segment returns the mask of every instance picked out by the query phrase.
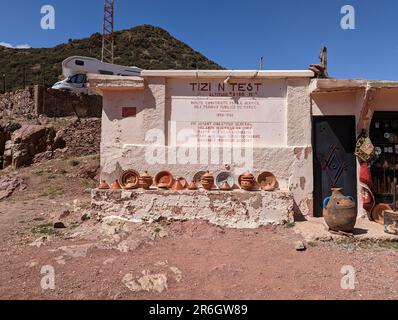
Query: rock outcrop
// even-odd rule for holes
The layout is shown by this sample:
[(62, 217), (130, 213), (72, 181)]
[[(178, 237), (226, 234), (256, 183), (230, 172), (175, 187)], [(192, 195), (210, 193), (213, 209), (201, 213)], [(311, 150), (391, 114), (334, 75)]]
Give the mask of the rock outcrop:
[(33, 162), (35, 155), (48, 151), (52, 151), (53, 147), (54, 139), (56, 135), (55, 128), (38, 125), (25, 125), (20, 129), (16, 131), (13, 138), (12, 157), (12, 166), (15, 168), (23, 167), (24, 166), (29, 165)]
[(18, 177), (7, 176), (1, 179), (0, 180), (0, 201), (11, 196), (14, 192), (18, 191), (22, 191), (26, 189), (26, 185), (23, 179), (19, 177)]
[(5, 168), (11, 165), (15, 168), (18, 168), (32, 164), (37, 158), (40, 159), (40, 154), (46, 154), (46, 159), (57, 149), (65, 147), (65, 142), (59, 135), (58, 137), (55, 130), (52, 126), (34, 125), (23, 125), (21, 128), (12, 133), (10, 129), (6, 130), (0, 128), (0, 145), (1, 167)]

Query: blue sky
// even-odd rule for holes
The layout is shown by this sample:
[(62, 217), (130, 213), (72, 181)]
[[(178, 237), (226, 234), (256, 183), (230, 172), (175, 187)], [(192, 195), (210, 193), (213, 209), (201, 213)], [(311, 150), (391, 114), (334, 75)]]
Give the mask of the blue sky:
[[(223, 66), (232, 69), (258, 69), (259, 56), (264, 56), (266, 69), (306, 69), (310, 63), (318, 63), (318, 55), (322, 44), (329, 47), (329, 74), (335, 77), (398, 80), (398, 0), (277, 0), (273, 1), (265, 0), (202, 0), (198, 1), (184, 0), (116, 0), (116, 29), (120, 30), (142, 24), (152, 24), (166, 29), (174, 36)], [(103, 0), (2, 0), (0, 42), (16, 45), (27, 44), (33, 47), (49, 47), (65, 42), (70, 38), (78, 39), (101, 31)], [(56, 12), (56, 30), (45, 31), (40, 28), (41, 6), (47, 4), (54, 5)], [(356, 13), (356, 30), (340, 29), (341, 7), (348, 4), (354, 6)]]

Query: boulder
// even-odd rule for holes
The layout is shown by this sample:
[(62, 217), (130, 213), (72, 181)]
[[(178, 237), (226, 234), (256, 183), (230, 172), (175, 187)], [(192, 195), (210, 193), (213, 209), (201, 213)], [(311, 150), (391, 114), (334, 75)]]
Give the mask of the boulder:
[(51, 152), (53, 149), (54, 139), (56, 135), (54, 128), (38, 125), (24, 125), (14, 133), (13, 139), (12, 160), (12, 164), (14, 168), (17, 168), (32, 164), (36, 155), (42, 153), (47, 152)]
[(65, 140), (63, 136), (64, 136), (64, 132), (62, 131), (58, 131), (54, 139), (53, 146), (53, 150), (60, 149), (62, 149), (66, 148), (66, 144)]
[(5, 144), (5, 150), (3, 156), (3, 168), (5, 168), (12, 164), (12, 154), (13, 144), (11, 140), (7, 140)]
[(26, 189), (27, 187), (23, 179), (19, 177), (13, 177), (7, 176), (1, 179), (0, 180), (0, 201), (11, 196), (15, 191), (22, 191)]
[(1, 157), (4, 153), (5, 149), (5, 144), (8, 139), (7, 138), (7, 134), (4, 128), (0, 126), (0, 155)]

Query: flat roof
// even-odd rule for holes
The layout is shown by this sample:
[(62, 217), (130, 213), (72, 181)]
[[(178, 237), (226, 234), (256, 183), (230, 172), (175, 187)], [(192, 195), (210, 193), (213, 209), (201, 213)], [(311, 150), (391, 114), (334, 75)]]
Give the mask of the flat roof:
[(359, 79), (314, 79), (310, 85), (310, 93), (332, 92), (355, 91), (366, 89), (398, 89), (398, 82), (396, 81), (375, 80)]
[(161, 77), (184, 78), (222, 78), (224, 79), (229, 77), (238, 78), (251, 78), (249, 79), (258, 78), (312, 78), (316, 75), (310, 70), (142, 70), (141, 75), (143, 77)]

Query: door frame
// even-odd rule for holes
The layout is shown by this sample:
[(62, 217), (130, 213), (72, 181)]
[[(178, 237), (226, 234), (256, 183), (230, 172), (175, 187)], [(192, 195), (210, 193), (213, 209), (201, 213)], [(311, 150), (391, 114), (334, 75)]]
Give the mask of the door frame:
[[(322, 209), (318, 214), (319, 205), (323, 203), (322, 194), (322, 181), (321, 177), (322, 171), (317, 170), (316, 164), (318, 160), (317, 158), (316, 137), (316, 127), (315, 123), (316, 119), (324, 118), (350, 118), (352, 122), (353, 129), (354, 135), (354, 144), (356, 138), (355, 133), (356, 135), (357, 123), (355, 115), (320, 115), (314, 116), (314, 114), (311, 118), (312, 128), (312, 137), (313, 159), (313, 180), (314, 178), (313, 201), (314, 199), (313, 206), (314, 204), (313, 213), (314, 217), (323, 217)], [(357, 198), (358, 194), (358, 170), (357, 163), (355, 160), (354, 176), (355, 174), (355, 194), (352, 195)], [(358, 198), (356, 203), (358, 207), (359, 202)]]

